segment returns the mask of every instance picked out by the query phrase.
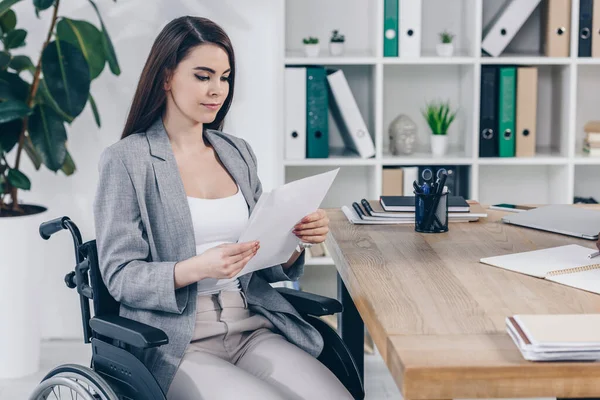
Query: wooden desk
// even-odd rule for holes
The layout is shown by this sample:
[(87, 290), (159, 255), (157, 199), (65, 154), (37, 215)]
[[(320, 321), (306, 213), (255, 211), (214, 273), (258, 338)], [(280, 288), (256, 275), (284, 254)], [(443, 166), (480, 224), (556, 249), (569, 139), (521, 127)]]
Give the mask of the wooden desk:
[(414, 232), (414, 225), (351, 225), (340, 210), (329, 209), (330, 233), (326, 242), (338, 270), (340, 287), (339, 291), (345, 310), (339, 325), (362, 370), (363, 362), (361, 321), (365, 323), (405, 399), (491, 398), (496, 397), (600, 397), (600, 363), (537, 363), (525, 361), (505, 330), (505, 317), (515, 314), (600, 313), (600, 296), (555, 283), (479, 263), (480, 258), (576, 243), (595, 249), (595, 242), (504, 224), (498, 220), (504, 213), (488, 209), (489, 218), (473, 223), (451, 223), (449, 232), (440, 234), (421, 234)]

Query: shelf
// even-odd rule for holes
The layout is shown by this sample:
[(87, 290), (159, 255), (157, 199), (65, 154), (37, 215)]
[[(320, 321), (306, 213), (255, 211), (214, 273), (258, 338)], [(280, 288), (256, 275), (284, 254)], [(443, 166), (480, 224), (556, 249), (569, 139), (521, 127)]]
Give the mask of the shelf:
[(579, 165), (600, 165), (600, 157), (596, 156), (591, 156), (587, 155), (581, 151), (579, 151), (576, 155), (574, 159), (574, 164)]
[(434, 65), (440, 64), (465, 65), (474, 64), (475, 58), (467, 56), (466, 54), (458, 54), (451, 57), (440, 57), (433, 53), (431, 54), (425, 53), (420, 57), (409, 58), (395, 57), (384, 57), (381, 59), (381, 63), (395, 65), (417, 65), (421, 64)]
[(480, 157), (477, 162), (481, 165), (564, 165), (568, 163), (568, 158), (559, 154), (557, 151), (546, 149), (537, 149), (537, 154), (532, 157)]
[(410, 155), (402, 156), (398, 156), (387, 153), (383, 153), (382, 165), (386, 166), (403, 165), (407, 166), (412, 165), (471, 165), (475, 161), (471, 158), (466, 156), (462, 149), (456, 149), (451, 147), (444, 157), (434, 157), (431, 153), (425, 152), (416, 152)]
[(563, 58), (559, 57), (548, 57), (532, 55), (505, 55), (498, 57), (494, 57), (482, 56), (480, 60), (483, 65), (494, 65), (498, 64), (509, 65), (568, 65), (571, 63), (571, 59), (567, 57)]
[(347, 165), (356, 166), (368, 166), (377, 164), (377, 160), (373, 158), (365, 159), (357, 157), (332, 157), (330, 158), (319, 158), (291, 160), (284, 160), (284, 165), (287, 166), (349, 166)]
[(331, 257), (310, 257), (312, 258), (307, 258), (305, 261), (305, 265), (307, 266), (311, 266), (332, 265), (336, 265)]
[(285, 62), (286, 66), (297, 65), (375, 65), (379, 60), (371, 54), (365, 51), (346, 51), (344, 55), (340, 56), (330, 56), (328, 48), (321, 48), (320, 56), (314, 57), (306, 57), (303, 51), (287, 51), (286, 53)]
[(600, 65), (600, 58), (584, 57), (580, 58), (576, 58), (576, 63), (582, 65)]

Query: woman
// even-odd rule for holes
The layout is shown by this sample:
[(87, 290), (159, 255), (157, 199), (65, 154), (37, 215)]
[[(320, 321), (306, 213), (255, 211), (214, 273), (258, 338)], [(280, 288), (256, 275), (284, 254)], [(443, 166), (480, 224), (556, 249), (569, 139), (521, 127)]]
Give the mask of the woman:
[[(259, 249), (260, 243), (236, 243), (262, 191), (254, 152), (245, 140), (220, 132), (233, 97), (236, 68), (232, 46), (226, 34), (219, 26), (204, 18), (183, 17), (171, 21), (156, 39), (142, 73), (121, 139), (103, 152), (99, 165), (99, 183), (94, 204), (100, 270), (110, 293), (121, 304), (120, 315), (160, 328), (168, 334), (170, 344), (143, 352), (142, 359), (156, 378), (169, 399), (221, 399), (234, 398), (281, 399), (350, 398), (349, 394), (336, 377), (315, 358), (322, 351), (322, 338), (269, 283), (299, 278), (303, 271), (304, 249), (299, 246), (286, 263), (235, 277)], [(301, 220), (293, 231), (303, 243), (322, 243), (328, 231), (328, 219), (323, 210), (318, 210)]]

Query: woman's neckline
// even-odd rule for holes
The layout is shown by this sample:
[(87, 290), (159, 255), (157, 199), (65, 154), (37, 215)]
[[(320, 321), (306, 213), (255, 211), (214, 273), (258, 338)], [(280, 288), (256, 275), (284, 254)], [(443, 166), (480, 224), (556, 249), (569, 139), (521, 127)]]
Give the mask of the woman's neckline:
[(229, 196), (218, 198), (211, 199), (188, 196), (185, 196), (189, 199), (197, 200), (202, 201), (212, 201), (225, 200), (233, 198), (239, 195), (241, 191), (241, 188), (236, 183), (237, 189), (237, 190), (235, 194)]

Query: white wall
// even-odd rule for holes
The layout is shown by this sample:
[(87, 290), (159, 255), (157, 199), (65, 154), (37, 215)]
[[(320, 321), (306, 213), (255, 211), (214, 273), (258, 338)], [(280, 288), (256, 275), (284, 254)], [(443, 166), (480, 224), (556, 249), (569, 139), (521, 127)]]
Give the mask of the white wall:
[[(100, 130), (95, 124), (89, 105), (68, 130), (69, 140), (68, 146), (78, 168), (75, 175), (66, 178), (63, 173), (53, 174), (44, 167), (36, 173), (26, 154), (22, 154), (22, 169), (32, 180), (32, 192), (20, 191), (20, 201), (42, 204), (48, 207), (47, 219), (68, 215), (81, 229), (85, 241), (94, 238), (92, 204), (97, 182), (97, 164), (102, 150), (119, 139), (139, 76), (155, 37), (166, 23), (172, 19), (184, 15), (205, 16), (220, 24), (230, 36), (235, 49), (238, 69), (235, 98), (224, 131), (247, 139), (253, 147), (259, 160), (259, 173), (265, 190), (270, 190), (280, 178), (276, 163), (281, 120), (276, 108), (281, 99), (283, 52), (283, 2), (279, 0), (254, 0), (250, 2), (242, 0), (197, 1), (187, 0), (137, 0), (119, 1), (99, 0), (97, 2), (114, 45), (122, 71), (119, 77), (112, 75), (107, 65), (101, 76), (93, 82), (91, 91), (97, 103), (102, 121)], [(42, 334), (44, 338), (81, 337), (82, 332), (78, 298), (75, 291), (67, 289), (63, 282), (64, 275), (73, 269), (74, 257), (70, 236), (66, 231), (46, 242), (41, 239), (35, 243), (15, 243), (15, 251), (43, 251), (46, 262), (42, 265), (31, 265), (42, 275), (43, 287), (39, 293), (31, 293), (39, 298), (39, 316), (42, 321)], [(25, 1), (17, 5), (18, 26), (28, 30), (27, 47), (19, 50), (18, 54), (28, 54), (35, 63), (48, 28), (52, 10), (43, 11), (41, 20), (37, 20), (31, 1)], [(99, 26), (94, 11), (87, 1), (62, 1), (58, 15), (90, 21)], [(10, 163), (14, 163), (14, 151), (9, 158)]]

